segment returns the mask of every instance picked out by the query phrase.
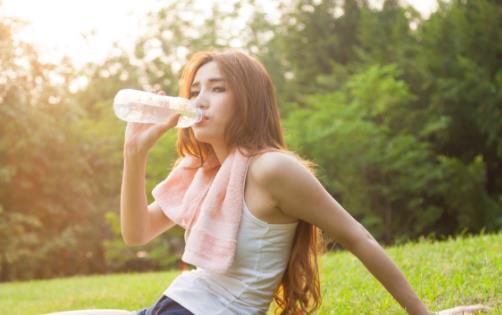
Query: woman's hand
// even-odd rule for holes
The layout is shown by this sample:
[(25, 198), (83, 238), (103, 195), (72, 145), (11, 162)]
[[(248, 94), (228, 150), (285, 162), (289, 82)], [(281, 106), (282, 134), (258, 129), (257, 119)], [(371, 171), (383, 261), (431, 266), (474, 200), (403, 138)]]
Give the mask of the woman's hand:
[(475, 312), (487, 311), (491, 310), (491, 308), (484, 305), (478, 304), (476, 305), (462, 306), (458, 306), (453, 308), (442, 310), (443, 311), (434, 312), (435, 315), (451, 315), (455, 314), (466, 315), (471, 315), (475, 314)]
[[(145, 156), (158, 139), (168, 130), (175, 127), (180, 116), (180, 113), (174, 113), (167, 118), (167, 119), (164, 123), (158, 124), (134, 123), (128, 121), (125, 132), (124, 145), (124, 149), (129, 154), (140, 155)], [(166, 94), (162, 91), (157, 93), (164, 96)]]

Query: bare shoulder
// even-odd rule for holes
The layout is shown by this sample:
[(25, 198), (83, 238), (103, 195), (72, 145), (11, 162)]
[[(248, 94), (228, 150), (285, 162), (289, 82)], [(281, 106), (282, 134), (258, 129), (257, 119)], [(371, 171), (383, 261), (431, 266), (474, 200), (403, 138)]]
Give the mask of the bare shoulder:
[(262, 154), (254, 158), (254, 160), (249, 170), (256, 182), (264, 186), (267, 186), (275, 184), (284, 179), (306, 172), (309, 173), (308, 169), (303, 164), (303, 163), (294, 156), (286, 152), (274, 151), (270, 151)]
[(297, 158), (289, 153), (275, 152), (269, 152), (257, 157), (253, 169), (256, 180), (270, 195), (277, 206), (285, 214), (312, 224), (327, 232), (335, 241), (350, 249), (362, 239), (370, 237), (368, 232), (336, 201), (322, 185), (315, 175)]

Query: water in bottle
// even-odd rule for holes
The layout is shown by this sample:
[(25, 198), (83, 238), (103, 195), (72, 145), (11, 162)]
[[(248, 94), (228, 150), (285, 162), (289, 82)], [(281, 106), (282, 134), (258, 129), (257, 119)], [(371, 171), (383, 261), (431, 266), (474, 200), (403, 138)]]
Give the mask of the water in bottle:
[(176, 126), (178, 128), (187, 128), (198, 122), (202, 119), (203, 113), (201, 109), (197, 108), (187, 98), (169, 96), (131, 89), (121, 89), (114, 98), (113, 105), (115, 114), (121, 119), (129, 122), (144, 123), (161, 123), (165, 122), (168, 116), (174, 112), (182, 113)]

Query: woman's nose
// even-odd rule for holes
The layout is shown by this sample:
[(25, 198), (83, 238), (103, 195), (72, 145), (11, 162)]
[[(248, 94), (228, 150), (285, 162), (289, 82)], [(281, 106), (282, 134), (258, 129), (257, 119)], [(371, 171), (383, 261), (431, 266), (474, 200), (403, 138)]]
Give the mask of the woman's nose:
[(195, 99), (194, 101), (197, 108), (203, 109), (207, 109), (208, 105), (208, 103), (206, 99), (203, 95), (199, 93)]

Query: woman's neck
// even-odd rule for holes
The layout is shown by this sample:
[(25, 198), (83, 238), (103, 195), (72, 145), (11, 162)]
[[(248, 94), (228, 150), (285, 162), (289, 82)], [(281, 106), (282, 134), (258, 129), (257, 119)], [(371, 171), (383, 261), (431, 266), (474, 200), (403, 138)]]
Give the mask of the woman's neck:
[(214, 145), (213, 143), (212, 147), (215, 154), (220, 164), (223, 164), (223, 162), (229, 154), (230, 154), (231, 150), (227, 149), (225, 145)]

